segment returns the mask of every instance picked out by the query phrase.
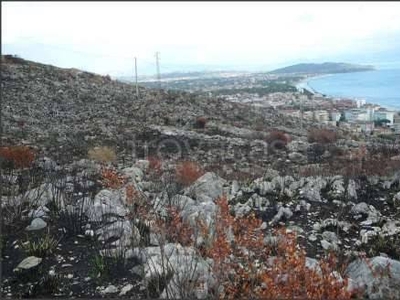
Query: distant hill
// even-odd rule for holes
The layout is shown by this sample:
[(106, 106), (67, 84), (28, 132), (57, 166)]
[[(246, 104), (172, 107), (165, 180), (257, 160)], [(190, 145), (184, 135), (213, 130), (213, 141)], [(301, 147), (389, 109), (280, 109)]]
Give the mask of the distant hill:
[(320, 74), (341, 73), (368, 71), (376, 69), (369, 65), (361, 65), (345, 63), (340, 63), (326, 62), (321, 64), (309, 63), (303, 63), (290, 66), (274, 70), (268, 73), (273, 74)]

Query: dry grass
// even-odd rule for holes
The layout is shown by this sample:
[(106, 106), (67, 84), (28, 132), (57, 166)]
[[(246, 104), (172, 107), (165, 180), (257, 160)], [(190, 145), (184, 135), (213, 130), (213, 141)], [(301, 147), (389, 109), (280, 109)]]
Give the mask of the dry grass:
[(106, 146), (101, 146), (103, 147), (96, 147), (88, 151), (88, 156), (89, 158), (98, 162), (105, 163), (115, 162), (117, 158), (116, 154), (114, 150)]

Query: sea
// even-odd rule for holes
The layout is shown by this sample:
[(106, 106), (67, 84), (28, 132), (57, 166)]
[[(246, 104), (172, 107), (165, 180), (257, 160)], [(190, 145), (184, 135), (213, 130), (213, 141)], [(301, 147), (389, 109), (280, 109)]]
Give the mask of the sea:
[(309, 78), (306, 82), (299, 83), (297, 87), (304, 87), (316, 92), (333, 97), (338, 97), (354, 99), (365, 99), (367, 103), (377, 104), (388, 109), (400, 111), (400, 69), (382, 69), (370, 71), (349, 73), (333, 74)]

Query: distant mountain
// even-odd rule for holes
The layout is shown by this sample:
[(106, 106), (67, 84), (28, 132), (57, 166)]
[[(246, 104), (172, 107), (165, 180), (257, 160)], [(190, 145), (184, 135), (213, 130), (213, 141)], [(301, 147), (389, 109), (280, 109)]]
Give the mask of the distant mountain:
[(369, 65), (361, 65), (345, 63), (340, 63), (326, 62), (321, 64), (309, 63), (303, 63), (290, 66), (274, 70), (268, 73), (273, 74), (320, 74), (341, 73), (368, 71), (376, 69)]

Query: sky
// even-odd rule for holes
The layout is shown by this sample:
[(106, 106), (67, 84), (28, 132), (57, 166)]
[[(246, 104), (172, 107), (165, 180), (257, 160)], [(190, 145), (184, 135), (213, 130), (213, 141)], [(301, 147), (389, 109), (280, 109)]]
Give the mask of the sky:
[(134, 57), (137, 57), (139, 75), (156, 73), (155, 52), (159, 52), (161, 72), (231, 69), (235, 70), (266, 71), (296, 63), (335, 61), (372, 64), (382, 68), (400, 65), (400, 2), (113, 2), (2, 2), (1, 30), (3, 54), (15, 54), (27, 59), (63, 67), (72, 67), (102, 74), (129, 76), (134, 73)]

